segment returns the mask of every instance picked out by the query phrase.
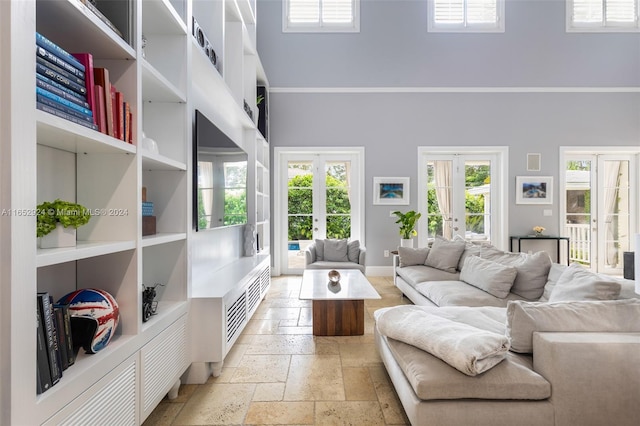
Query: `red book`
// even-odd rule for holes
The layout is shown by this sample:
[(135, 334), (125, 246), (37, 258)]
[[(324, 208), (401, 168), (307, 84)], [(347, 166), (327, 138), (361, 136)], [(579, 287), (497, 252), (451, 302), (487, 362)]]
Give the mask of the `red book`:
[(130, 106), (129, 102), (124, 101), (124, 109), (123, 113), (124, 117), (125, 129), (123, 141), (130, 143), (131, 133), (131, 115)]
[(130, 123), (128, 139), (128, 143), (133, 144), (133, 116), (131, 111), (129, 109), (128, 115), (129, 123)]
[(114, 128), (113, 105), (111, 100), (112, 87), (109, 78), (109, 74), (108, 69), (104, 68), (94, 68), (94, 74), (95, 84), (102, 86), (104, 88), (105, 98), (105, 110), (106, 114), (107, 134), (114, 137)]
[(124, 104), (123, 93), (116, 90), (115, 99), (115, 114), (117, 117), (116, 123), (117, 133), (117, 138), (125, 141), (125, 135)]
[(110, 97), (112, 112), (112, 117), (113, 135), (115, 138), (119, 138), (119, 127), (117, 119), (116, 95), (116, 90), (115, 86), (111, 85), (110, 88)]
[(96, 118), (98, 128), (101, 133), (107, 134), (107, 127), (105, 107), (105, 96), (104, 89), (102, 86), (96, 84), (94, 87), (95, 104), (96, 108), (94, 112), (94, 118)]
[(93, 120), (94, 124), (99, 124), (96, 115), (96, 111), (94, 89), (93, 59), (92, 54), (90, 53), (71, 53), (85, 68), (85, 81), (87, 102), (89, 103), (91, 111), (93, 112)]

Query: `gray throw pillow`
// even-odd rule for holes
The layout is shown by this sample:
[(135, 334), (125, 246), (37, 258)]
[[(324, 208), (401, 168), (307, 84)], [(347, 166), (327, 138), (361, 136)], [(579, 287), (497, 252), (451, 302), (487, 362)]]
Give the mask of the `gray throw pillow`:
[(324, 241), (326, 240), (321, 239), (317, 239), (315, 240), (316, 252), (316, 261), (324, 261)]
[(401, 267), (417, 265), (424, 265), (426, 259), (430, 249), (428, 247), (422, 248), (398, 247), (399, 261), (400, 262), (399, 266)]
[(350, 262), (359, 263), (360, 245), (359, 240), (348, 241), (348, 259)]
[(509, 293), (518, 272), (515, 267), (505, 265), (475, 256), (471, 256), (466, 258), (464, 265), (460, 273), (460, 280), (480, 289), (498, 298), (506, 298)]
[(348, 244), (346, 239), (326, 239), (324, 242), (324, 260), (332, 262), (348, 262)]
[(549, 297), (549, 303), (568, 301), (603, 300), (612, 300), (617, 298), (620, 294), (621, 286), (619, 283), (605, 278), (586, 269), (578, 264), (573, 264), (566, 268), (559, 278)]
[(448, 240), (441, 237), (437, 237), (432, 245), (426, 260), (425, 265), (438, 269), (453, 273), (455, 273), (461, 256), (465, 249), (465, 243), (461, 241)]
[(640, 317), (640, 299), (627, 299), (625, 300), (567, 302), (551, 303), (516, 301), (509, 301), (507, 307), (507, 328), (506, 332), (511, 344), (511, 351), (521, 353), (533, 353), (533, 332), (640, 332), (640, 321), (629, 320)]

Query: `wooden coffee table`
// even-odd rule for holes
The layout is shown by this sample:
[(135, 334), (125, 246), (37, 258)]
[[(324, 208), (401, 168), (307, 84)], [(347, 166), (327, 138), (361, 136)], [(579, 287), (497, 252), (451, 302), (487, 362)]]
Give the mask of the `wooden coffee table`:
[(312, 300), (313, 326), (313, 335), (320, 336), (348, 336), (364, 334), (364, 299), (381, 299), (381, 297), (360, 270), (340, 269), (336, 270), (342, 275), (338, 285), (331, 284), (328, 277), (328, 269), (304, 270), (299, 298), (303, 300)]

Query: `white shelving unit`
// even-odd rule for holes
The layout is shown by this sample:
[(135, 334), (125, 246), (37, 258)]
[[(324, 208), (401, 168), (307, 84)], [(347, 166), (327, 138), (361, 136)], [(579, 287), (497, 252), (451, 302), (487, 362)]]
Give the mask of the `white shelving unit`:
[[(0, 113), (0, 255), (0, 360), (3, 377), (0, 381), (0, 424), (141, 424), (171, 388), (175, 387), (194, 359), (188, 319), (193, 297), (191, 264), (192, 136), (194, 109), (202, 109), (249, 154), (248, 218), (260, 234), (260, 255), (236, 260), (224, 268), (225, 283), (217, 288), (194, 292), (208, 297), (217, 291), (226, 304), (245, 292), (250, 302), (246, 316), (252, 315), (270, 283), (269, 228), (269, 145), (243, 107), (246, 100), (256, 117), (256, 86), (269, 86), (256, 49), (256, 0), (223, 0), (208, 2), (189, 0), (134, 0), (103, 3), (104, 12), (123, 34), (122, 38), (85, 6), (85, 0), (0, 1), (0, 91), (4, 100)], [(35, 34), (36, 30), (69, 52), (91, 52), (95, 67), (108, 67), (111, 81), (131, 105), (134, 142), (130, 144), (35, 109)], [(61, 381), (39, 396), (36, 391), (37, 369), (35, 327), (37, 292), (49, 292), (55, 300), (78, 288), (101, 288), (115, 296), (120, 309), (120, 324), (107, 348), (94, 355), (79, 353), (74, 364), (64, 371)], [(56, 198), (75, 201), (96, 212), (88, 224), (78, 229), (76, 248), (38, 249), (35, 233), (35, 216), (23, 213)], [(157, 234), (142, 237), (141, 200), (144, 186), (157, 218)], [(196, 17), (219, 57), (216, 70), (192, 36), (192, 17)], [(142, 290), (157, 284), (158, 310), (147, 322), (142, 322)], [(143, 132), (157, 143), (158, 153), (142, 149)], [(228, 325), (222, 317), (214, 327), (222, 333)], [(236, 340), (225, 342), (224, 354)]]

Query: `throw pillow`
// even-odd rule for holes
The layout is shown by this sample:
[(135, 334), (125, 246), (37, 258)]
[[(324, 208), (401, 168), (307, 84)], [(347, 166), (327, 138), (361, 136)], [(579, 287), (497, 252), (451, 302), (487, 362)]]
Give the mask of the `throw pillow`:
[(592, 272), (587, 270), (579, 264), (573, 264), (566, 268), (559, 278), (549, 297), (549, 303), (568, 301), (601, 300), (612, 300), (618, 297), (621, 289), (621, 285), (615, 281), (609, 280)]
[(533, 353), (533, 332), (640, 332), (640, 321), (629, 320), (635, 318), (640, 318), (640, 299), (626, 299), (624, 300), (602, 301), (587, 301), (548, 303), (519, 301), (509, 301), (507, 307), (507, 336), (510, 340), (512, 351), (520, 353)]
[(332, 262), (348, 262), (348, 244), (346, 239), (326, 239), (324, 242), (324, 260)]
[(460, 257), (459, 262), (457, 266), (457, 270), (461, 271), (465, 261), (467, 257), (472, 256), (480, 256), (482, 249), (482, 245), (473, 243), (468, 241), (463, 237), (459, 235), (455, 235), (453, 239), (455, 241), (461, 241), (465, 243), (465, 249)]
[(455, 273), (461, 256), (465, 249), (465, 243), (461, 241), (448, 240), (441, 237), (437, 237), (432, 245), (424, 265), (438, 269), (453, 273)]
[(466, 259), (463, 267), (460, 273), (460, 280), (461, 280), (490, 294), (499, 298), (506, 298), (509, 293), (517, 274), (516, 268), (498, 263), (490, 260), (482, 259), (477, 256), (471, 256)]
[(530, 300), (537, 300), (542, 296), (544, 289), (552, 263), (548, 254), (543, 251), (537, 252), (533, 254), (505, 252), (494, 247), (488, 247), (482, 251), (481, 257), (506, 265), (516, 267), (517, 273), (511, 292)]
[(316, 252), (316, 261), (324, 261), (324, 241), (326, 240), (321, 239), (317, 239), (315, 240)]
[(427, 247), (421, 248), (398, 247), (398, 251), (399, 257), (400, 267), (410, 266), (417, 265), (424, 265), (426, 259), (430, 249)]
[(360, 245), (359, 240), (355, 240), (348, 242), (348, 259), (350, 262), (359, 263)]

